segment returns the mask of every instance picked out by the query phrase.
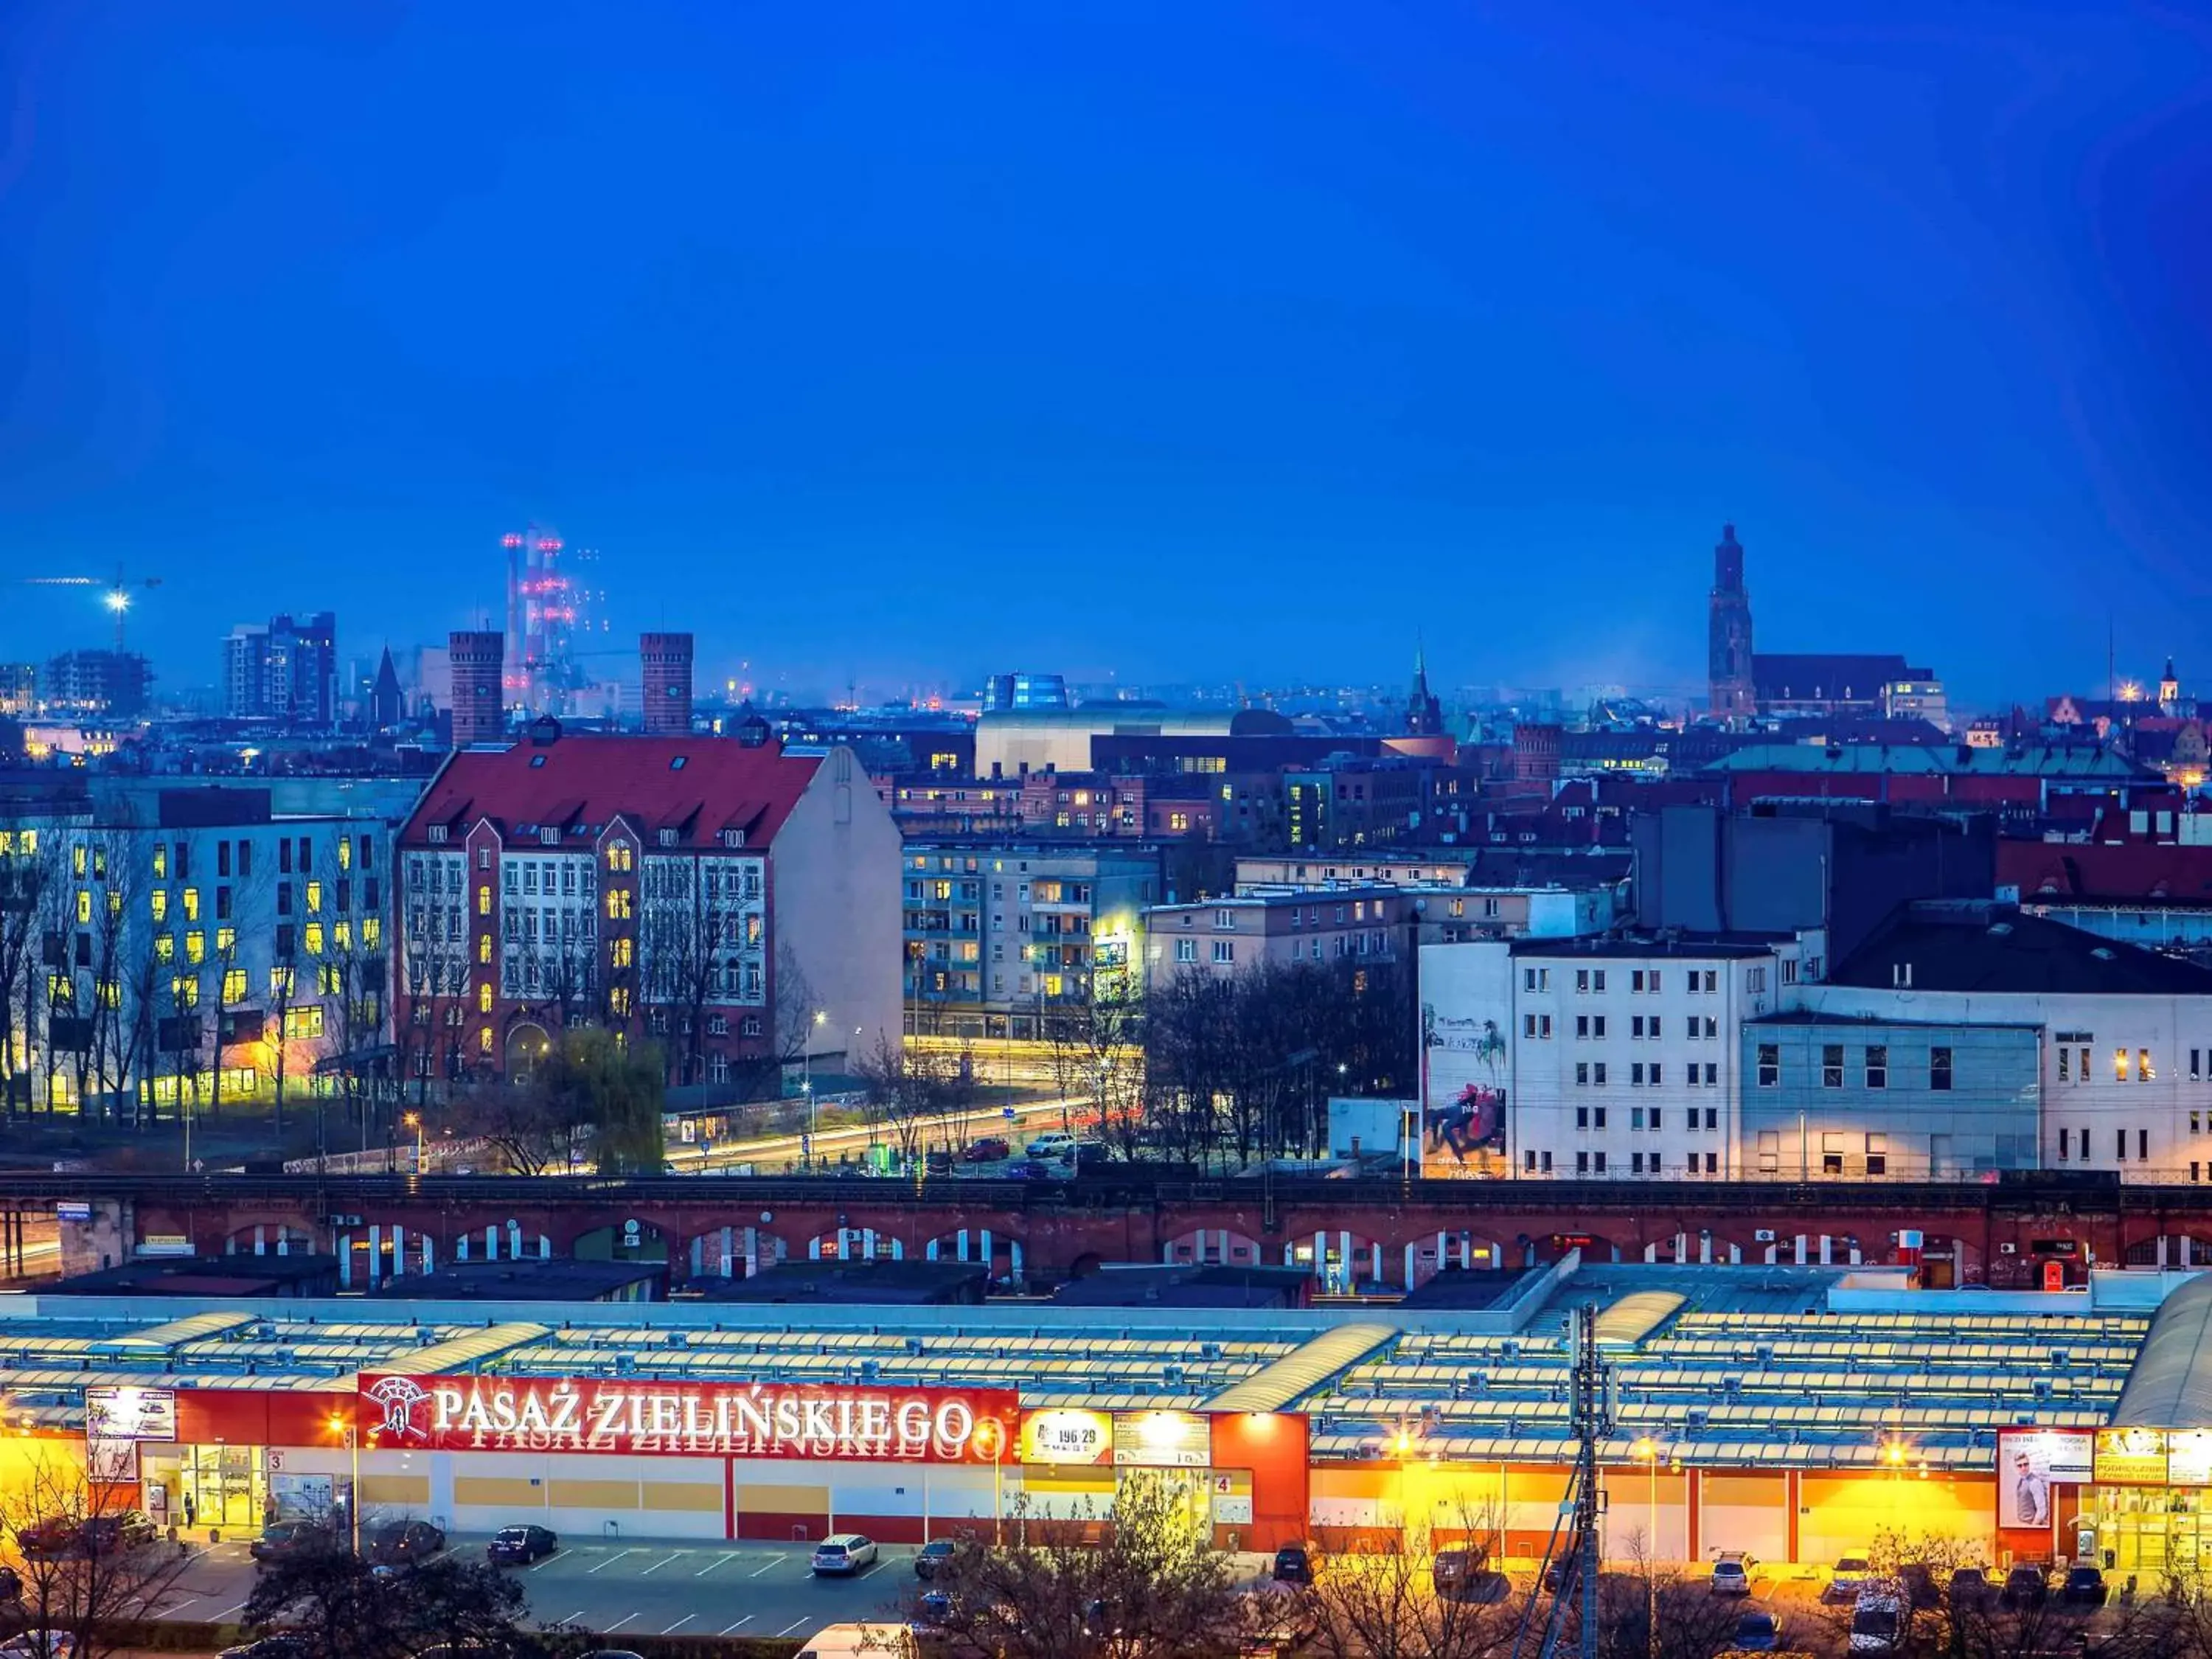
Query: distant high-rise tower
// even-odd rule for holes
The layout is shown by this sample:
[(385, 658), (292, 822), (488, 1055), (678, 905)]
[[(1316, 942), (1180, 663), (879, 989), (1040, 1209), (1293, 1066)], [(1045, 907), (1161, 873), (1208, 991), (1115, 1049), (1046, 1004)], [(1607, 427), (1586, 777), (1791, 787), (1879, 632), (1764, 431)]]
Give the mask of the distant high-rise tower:
[(649, 633), (641, 635), (643, 726), (648, 735), (675, 735), (689, 732), (691, 725), (693, 684), (694, 635), (686, 633)]
[(458, 750), (478, 743), (496, 742), (504, 737), (506, 724), (501, 678), (504, 655), (504, 636), (497, 631), (453, 631), (449, 635), (453, 746)]
[(1715, 549), (1715, 578), (1710, 598), (1709, 628), (1710, 712), (1717, 718), (1731, 721), (1749, 719), (1756, 711), (1753, 659), (1753, 622), (1749, 596), (1744, 582), (1744, 551), (1731, 525), (1724, 525), (1721, 540)]
[(1417, 639), (1416, 661), (1413, 682), (1410, 689), (1406, 721), (1406, 734), (1409, 736), (1439, 736), (1444, 731), (1440, 701), (1431, 691), (1426, 679), (1425, 648)]

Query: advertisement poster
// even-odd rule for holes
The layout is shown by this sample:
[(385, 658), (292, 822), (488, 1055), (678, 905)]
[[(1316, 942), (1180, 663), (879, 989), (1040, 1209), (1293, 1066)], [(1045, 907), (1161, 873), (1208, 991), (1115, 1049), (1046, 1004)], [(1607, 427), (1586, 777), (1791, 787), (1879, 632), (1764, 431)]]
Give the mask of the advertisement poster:
[(89, 1481), (103, 1483), (133, 1484), (139, 1480), (138, 1443), (127, 1440), (90, 1440), (87, 1448), (87, 1470)]
[(2176, 1430), (2168, 1431), (2168, 1485), (2197, 1486), (2212, 1486), (2212, 1430)]
[(2168, 1478), (2166, 1435), (2163, 1431), (2142, 1428), (2100, 1430), (2096, 1433), (2094, 1473), (2097, 1483), (2164, 1485)]
[(2056, 1488), (2084, 1484), (2092, 1479), (2096, 1449), (2096, 1437), (2090, 1431), (2002, 1431), (1998, 1437), (1996, 1478), (1999, 1527), (2010, 1528), (2047, 1529), (2052, 1523)]
[(88, 1388), (86, 1394), (88, 1437), (102, 1440), (173, 1442), (176, 1437), (175, 1395), (173, 1390), (127, 1386)]
[(1510, 1076), (1508, 1021), (1511, 1020), (1510, 952), (1502, 942), (1495, 947), (1441, 951), (1422, 965), (1420, 1162), (1424, 1177), (1443, 1178), (1483, 1173), (1481, 1164), (1504, 1155), (1506, 1145), (1507, 1089)]
[(1212, 1462), (1211, 1419), (1200, 1413), (1164, 1410), (1116, 1412), (1113, 1415), (1113, 1461), (1117, 1466), (1133, 1467), (1206, 1468)]
[(1106, 1413), (1072, 1408), (1053, 1408), (1028, 1412), (1022, 1423), (1019, 1461), (1025, 1464), (1093, 1465), (1109, 1463), (1113, 1459), (1113, 1419)]

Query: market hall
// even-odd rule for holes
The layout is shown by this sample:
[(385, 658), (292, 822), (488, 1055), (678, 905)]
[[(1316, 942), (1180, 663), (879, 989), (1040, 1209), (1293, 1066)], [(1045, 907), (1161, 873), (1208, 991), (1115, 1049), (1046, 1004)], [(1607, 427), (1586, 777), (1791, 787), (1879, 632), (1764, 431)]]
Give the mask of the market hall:
[(2105, 1553), (2126, 1571), (2194, 1557), (2203, 1385), (2192, 1367), (2212, 1320), (2212, 1280), (2099, 1272), (2085, 1285), (2047, 1293), (1927, 1291), (1893, 1271), (1578, 1264), (1502, 1282), (1494, 1302), (1476, 1310), (783, 1306), (666, 1304), (391, 1304), (348, 1298), (238, 1302), (182, 1318), (155, 1298), (24, 1296), (0, 1303), (1, 1482), (41, 1457), (84, 1458), (106, 1490), (168, 1524), (242, 1534), (272, 1518), (416, 1515), (465, 1534), (533, 1521), (579, 1538), (810, 1540), (849, 1528), (892, 1542), (994, 1531), (1016, 1516), (1103, 1518), (1120, 1483), (1142, 1474), (1175, 1481), (1224, 1547), (1480, 1540), (1507, 1561), (1542, 1554), (1571, 1468), (1569, 1316), (1595, 1308), (1616, 1406), (1601, 1456), (1610, 1492), (1606, 1551), (1694, 1562), (1734, 1549), (1770, 1563), (1819, 1563), (1869, 1550), (1880, 1534), (1945, 1543), (1994, 1564)]

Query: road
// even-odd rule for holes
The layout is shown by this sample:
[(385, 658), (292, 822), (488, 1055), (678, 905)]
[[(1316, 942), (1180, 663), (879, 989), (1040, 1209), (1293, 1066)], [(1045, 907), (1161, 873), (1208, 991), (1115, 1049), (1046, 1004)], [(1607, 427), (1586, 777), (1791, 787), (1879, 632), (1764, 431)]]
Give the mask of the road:
[[(1008, 1108), (1017, 1115), (1009, 1121), (1001, 1110), (969, 1112), (919, 1121), (915, 1144), (924, 1146), (952, 1142), (966, 1144), (981, 1137), (1000, 1134), (1013, 1139), (1017, 1132), (1061, 1128), (1064, 1119), (1078, 1122), (1092, 1104), (1089, 1097), (1077, 1097), (1021, 1103)], [(751, 1164), (763, 1174), (781, 1174), (785, 1164), (805, 1157), (806, 1137), (795, 1133), (714, 1144), (711, 1148), (676, 1143), (665, 1150), (672, 1172), (691, 1173)], [(834, 1164), (841, 1152), (860, 1152), (872, 1144), (900, 1139), (882, 1125), (825, 1128), (811, 1136), (813, 1158)]]
[[(526, 1588), (532, 1620), (574, 1626), (609, 1636), (680, 1634), (804, 1637), (828, 1623), (896, 1614), (918, 1583), (911, 1569), (915, 1547), (886, 1547), (878, 1565), (851, 1578), (814, 1579), (808, 1570), (809, 1546), (743, 1543), (634, 1543), (596, 1540), (572, 1543), (531, 1567), (513, 1569)], [(242, 1540), (204, 1547), (154, 1610), (155, 1616), (222, 1623), (234, 1620), (252, 1588), (255, 1570)], [(479, 1558), (485, 1540), (456, 1534), (452, 1546), (457, 1553)]]

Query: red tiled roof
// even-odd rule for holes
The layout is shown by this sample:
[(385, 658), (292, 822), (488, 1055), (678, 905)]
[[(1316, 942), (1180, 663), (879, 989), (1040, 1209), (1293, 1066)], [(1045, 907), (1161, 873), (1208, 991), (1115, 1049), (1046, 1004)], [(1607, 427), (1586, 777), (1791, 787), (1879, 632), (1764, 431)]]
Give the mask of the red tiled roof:
[(419, 845), (428, 825), (443, 823), (464, 828), (479, 817), (489, 818), (507, 836), (524, 826), (556, 828), (567, 842), (580, 824), (592, 837), (619, 814), (642, 830), (678, 829), (686, 847), (715, 845), (725, 829), (743, 830), (748, 848), (764, 846), (778, 832), (823, 760), (820, 753), (787, 754), (774, 741), (750, 747), (731, 738), (564, 734), (548, 743), (524, 738), (505, 750), (471, 750), (455, 754), (416, 806), (402, 839)]
[(2212, 847), (2148, 843), (2114, 845), (2000, 840), (1997, 843), (1996, 881), (2019, 888), (2023, 902), (2055, 896), (2085, 898), (2162, 900), (2202, 903), (2212, 900)]

